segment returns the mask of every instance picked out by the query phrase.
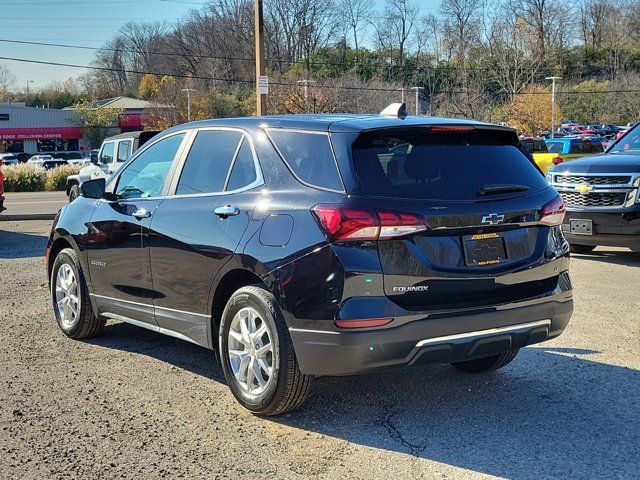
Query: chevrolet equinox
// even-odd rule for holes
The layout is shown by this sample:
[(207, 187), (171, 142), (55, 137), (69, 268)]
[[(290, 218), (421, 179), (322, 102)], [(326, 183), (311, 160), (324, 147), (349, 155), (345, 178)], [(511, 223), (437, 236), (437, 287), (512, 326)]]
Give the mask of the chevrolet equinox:
[(520, 348), (556, 337), (565, 329), (573, 310), (572, 287), (568, 272), (570, 251), (561, 229), (565, 204), (538, 169), (519, 149), (517, 134), (510, 128), (470, 121), (398, 115), (290, 115), (201, 121), (172, 128), (154, 137), (108, 179), (88, 180), (81, 185), (81, 196), (60, 211), (53, 224), (45, 255), (53, 305), (59, 328), (69, 337), (80, 340), (101, 334), (108, 319), (123, 321), (218, 351), (230, 390), (242, 406), (259, 415), (278, 415), (303, 404), (314, 376), (355, 374), (423, 363), (448, 363), (465, 372), (479, 373), (499, 369), (513, 360)]

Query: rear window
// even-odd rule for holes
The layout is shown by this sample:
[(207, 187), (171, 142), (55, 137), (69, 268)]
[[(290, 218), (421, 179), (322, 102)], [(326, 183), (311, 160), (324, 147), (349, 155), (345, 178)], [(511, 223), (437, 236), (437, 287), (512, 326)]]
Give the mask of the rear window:
[(353, 157), (355, 167), (364, 195), (399, 198), (455, 200), (466, 200), (483, 198), (478, 192), (483, 186), (511, 184), (523, 185), (529, 188), (529, 192), (541, 191), (548, 186), (543, 176), (515, 145), (505, 144), (512, 137), (504, 132), (476, 131), (461, 133), (433, 133), (418, 129), (393, 132), (387, 130), (362, 134), (353, 145)]
[(564, 142), (560, 142), (556, 141), (556, 142), (551, 141), (546, 143), (547, 147), (549, 153), (556, 153), (560, 154), (563, 153)]
[(598, 153), (603, 152), (603, 148), (601, 142), (597, 141), (592, 141), (579, 140), (571, 142), (570, 153), (573, 154), (583, 154)]
[(314, 186), (342, 192), (344, 190), (330, 143), (328, 134), (320, 132), (303, 132), (273, 129), (269, 129), (267, 133), (292, 172), (305, 183)]

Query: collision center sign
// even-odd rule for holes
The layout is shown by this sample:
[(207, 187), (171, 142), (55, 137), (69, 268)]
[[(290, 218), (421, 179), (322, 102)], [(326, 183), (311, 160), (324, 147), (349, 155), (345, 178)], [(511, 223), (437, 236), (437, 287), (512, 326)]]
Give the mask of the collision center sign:
[(53, 140), (57, 139), (61, 140), (76, 139), (80, 139), (84, 136), (81, 127), (53, 127), (51, 128), (0, 128), (0, 141), (15, 141), (38, 140)]

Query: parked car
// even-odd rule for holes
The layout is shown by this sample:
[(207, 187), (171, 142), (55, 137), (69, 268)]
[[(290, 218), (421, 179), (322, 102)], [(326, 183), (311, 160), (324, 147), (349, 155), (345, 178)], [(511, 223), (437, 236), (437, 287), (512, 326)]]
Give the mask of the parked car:
[(562, 156), (554, 153), (549, 153), (544, 139), (525, 138), (520, 141), (520, 146), (531, 155), (535, 162), (543, 173), (546, 173), (552, 165), (557, 165), (563, 162)]
[(60, 158), (55, 158), (50, 155), (33, 155), (26, 163), (30, 165), (34, 165), (38, 168), (42, 168), (48, 170), (64, 165), (68, 165), (68, 161)]
[(546, 139), (545, 141), (549, 152), (555, 154), (562, 156), (564, 162), (570, 161), (585, 156), (604, 152), (604, 150), (601, 139), (596, 136), (568, 136), (562, 138)]
[(471, 121), (425, 117), (391, 116), (380, 115), (299, 115), (210, 120), (172, 127), (148, 143), (110, 177), (82, 182), (82, 196), (63, 208), (53, 224), (45, 255), (55, 316), (62, 331), (71, 338), (88, 338), (102, 333), (107, 318), (121, 320), (218, 350), (229, 387), (238, 401), (254, 413), (274, 416), (302, 405), (315, 375), (346, 375), (426, 362), (448, 363), (465, 372), (480, 373), (500, 368), (511, 362), (521, 347), (559, 336), (567, 325), (573, 308), (568, 245), (559, 229), (564, 213), (563, 200), (519, 149), (514, 129)]
[(0, 213), (5, 210), (4, 203), (5, 198), (4, 195), (4, 180), (1, 169), (0, 172)]
[(19, 163), (18, 156), (12, 153), (3, 153), (1, 154), (0, 155), (0, 160), (2, 163), (2, 165), (16, 165)]
[(562, 228), (571, 246), (571, 250), (576, 253), (589, 253), (597, 246), (609, 246), (626, 247), (634, 251), (640, 251), (640, 127), (636, 126), (622, 138), (612, 143), (604, 155), (586, 157), (567, 164), (552, 168), (548, 173), (548, 180), (562, 195), (567, 206), (567, 213)]
[(157, 134), (157, 131), (138, 131), (125, 133), (107, 138), (103, 142), (94, 162), (93, 155), (94, 149), (91, 153), (91, 165), (82, 168), (78, 174), (70, 175), (67, 179), (66, 192), (70, 202), (79, 196), (80, 193), (79, 186), (82, 182), (91, 179), (102, 178), (106, 178), (119, 168), (134, 152)]

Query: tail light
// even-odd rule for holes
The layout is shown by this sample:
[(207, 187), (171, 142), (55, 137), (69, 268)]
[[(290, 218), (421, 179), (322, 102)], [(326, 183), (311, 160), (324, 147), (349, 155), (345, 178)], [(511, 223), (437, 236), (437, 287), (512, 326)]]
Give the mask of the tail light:
[(553, 165), (557, 165), (564, 162), (562, 161), (564, 161), (562, 157), (554, 157), (552, 160)]
[(557, 226), (562, 224), (565, 214), (565, 202), (559, 194), (558, 196), (543, 206), (541, 212), (539, 223), (544, 225), (553, 226)]
[(400, 237), (428, 230), (428, 224), (423, 217), (413, 214), (385, 211), (377, 211), (330, 205), (317, 205), (311, 209), (323, 230), (332, 241), (339, 240), (374, 240)]

